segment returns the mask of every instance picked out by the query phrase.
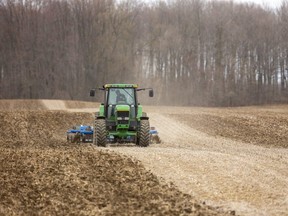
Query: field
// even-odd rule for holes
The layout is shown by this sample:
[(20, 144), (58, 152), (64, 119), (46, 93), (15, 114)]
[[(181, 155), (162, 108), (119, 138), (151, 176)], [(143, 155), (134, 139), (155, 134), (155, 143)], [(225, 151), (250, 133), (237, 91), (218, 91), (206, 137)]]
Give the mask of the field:
[(150, 118), (150, 125), (156, 127), (163, 142), (159, 144), (154, 144), (146, 148), (140, 148), (129, 145), (112, 145), (107, 148), (101, 148), (88, 144), (70, 144), (66, 142), (66, 130), (76, 124), (93, 124), (93, 113), (97, 110), (98, 104), (94, 103), (67, 101), (39, 100), (0, 100), (0, 107), (0, 188), (0, 215), (150, 215), (266, 215), (288, 215), (288, 105), (231, 108), (171, 107), (144, 107)]

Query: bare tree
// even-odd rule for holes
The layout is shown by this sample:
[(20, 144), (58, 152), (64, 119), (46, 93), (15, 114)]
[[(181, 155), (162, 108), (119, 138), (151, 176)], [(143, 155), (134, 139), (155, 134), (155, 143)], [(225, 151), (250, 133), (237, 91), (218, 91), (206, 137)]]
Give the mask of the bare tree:
[(281, 102), (288, 102), (287, 78), (288, 74), (288, 41), (286, 36), (288, 31), (287, 0), (283, 1), (282, 5), (277, 11), (253, 4), (218, 1), (186, 0), (157, 1), (148, 5), (138, 0), (129, 1), (103, 0), (1, 0), (0, 8), (0, 98), (43, 98), (88, 99), (87, 93), (90, 87), (99, 86), (107, 82), (134, 82), (154, 86), (157, 92), (157, 103), (189, 105), (232, 106)]

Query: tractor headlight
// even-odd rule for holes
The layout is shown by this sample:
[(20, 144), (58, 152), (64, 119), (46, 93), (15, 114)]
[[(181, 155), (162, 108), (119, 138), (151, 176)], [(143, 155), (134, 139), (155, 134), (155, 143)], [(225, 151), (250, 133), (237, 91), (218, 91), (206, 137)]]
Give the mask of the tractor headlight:
[(117, 117), (117, 120), (129, 120), (129, 117)]

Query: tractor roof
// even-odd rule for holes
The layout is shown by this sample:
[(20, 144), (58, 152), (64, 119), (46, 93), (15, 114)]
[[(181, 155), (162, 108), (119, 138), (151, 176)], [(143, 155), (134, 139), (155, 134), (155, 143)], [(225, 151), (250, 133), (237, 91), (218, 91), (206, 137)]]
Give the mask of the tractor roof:
[(105, 84), (104, 86), (105, 90), (107, 88), (138, 88), (138, 85), (136, 84)]

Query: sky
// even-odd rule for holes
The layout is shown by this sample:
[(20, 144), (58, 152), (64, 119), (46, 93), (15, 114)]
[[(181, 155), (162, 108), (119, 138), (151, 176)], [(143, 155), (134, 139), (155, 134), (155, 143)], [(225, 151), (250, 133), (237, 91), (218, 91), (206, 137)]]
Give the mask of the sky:
[[(266, 6), (266, 5), (270, 7), (271, 8), (275, 8), (273, 9), (280, 7), (282, 2), (282, 0), (234, 0), (234, 2), (245, 2), (258, 4), (264, 6), (262, 5)], [(228, 1), (230, 0), (226, 0)]]
[[(246, 3), (244, 2), (259, 4), (259, 5), (266, 6), (266, 5), (270, 8), (276, 9), (277, 8), (281, 6), (282, 0), (233, 0), (235, 2), (244, 3), (242, 2)], [(155, 0), (142, 0), (145, 2), (155, 2)], [(231, 1), (231, 0), (223, 0), (225, 1)], [(288, 0), (286, 0), (287, 1), (288, 3)], [(220, 0), (222, 1), (224, 1), (222, 0)]]

